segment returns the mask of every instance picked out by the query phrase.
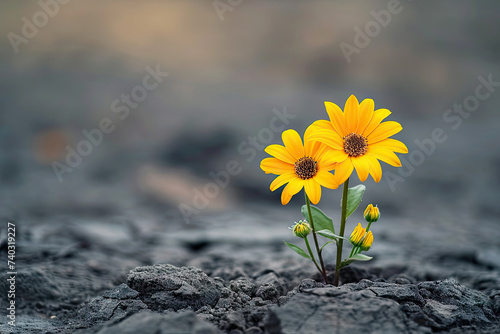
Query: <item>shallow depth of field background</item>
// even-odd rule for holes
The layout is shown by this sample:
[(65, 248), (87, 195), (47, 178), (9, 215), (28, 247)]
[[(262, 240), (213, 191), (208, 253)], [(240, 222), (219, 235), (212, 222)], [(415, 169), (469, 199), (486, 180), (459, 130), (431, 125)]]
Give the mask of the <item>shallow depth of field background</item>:
[[(343, 106), (349, 95), (374, 99), (376, 108), (387, 108), (394, 113), (388, 119), (400, 122), (405, 130), (393, 137), (406, 143), (411, 153), (419, 149), (414, 140), (430, 139), (433, 129), (441, 128), (448, 138), (416, 165), (405, 155), (405, 178), (391, 187), (385, 177), (400, 174), (396, 168), (383, 164), (383, 179), (378, 185), (369, 179), (363, 205), (378, 202), (384, 218), (408, 229), (408, 236), (418, 232), (420, 226), (427, 226), (457, 240), (457, 247), (480, 234), (485, 239), (499, 221), (500, 151), (498, 151), (500, 86), (454, 129), (442, 118), (446, 111), (475, 93), (479, 76), (500, 82), (499, 55), (500, 4), (496, 1), (447, 1), (443, 2), (401, 1), (401, 11), (348, 62), (339, 47), (342, 42), (354, 45), (355, 27), (364, 30), (367, 23), (374, 20), (371, 11), (387, 10), (388, 1), (245, 1), (219, 17), (211, 1), (74, 1), (60, 7), (58, 13), (15, 53), (6, 36), (10, 31), (20, 35), (24, 17), (31, 18), (42, 7), (35, 1), (5, 1), (0, 4), (0, 116), (0, 203), (2, 219), (48, 220), (57, 217), (88, 217), (127, 216), (142, 212), (144, 220), (155, 218), (163, 230), (186, 221), (177, 208), (182, 203), (194, 208), (195, 189), (202, 191), (213, 173), (221, 172), (232, 159), (238, 161), (242, 169), (216, 197), (212, 196), (199, 211), (188, 218), (192, 225), (221, 212), (253, 212), (257, 220), (266, 221), (262, 207), (280, 211), (280, 191), (268, 191), (272, 176), (263, 174), (258, 163), (267, 155), (259, 148), (256, 157), (237, 148), (269, 126), (275, 108), (295, 116), (286, 127), (302, 131), (315, 120), (327, 118), (322, 101), (328, 100)], [(59, 183), (50, 163), (65, 161), (67, 144), (74, 149), (83, 138), (82, 129), (96, 129), (103, 118), (110, 118), (116, 128)], [(110, 109), (114, 100), (141, 84), (149, 66), (170, 73), (123, 121)], [(298, 219), (303, 196), (296, 196), (284, 210), (283, 222), (274, 214), (272, 223), (284, 227)], [(320, 207), (335, 216), (339, 213), (340, 190), (324, 192)], [(281, 143), (279, 132), (270, 143)], [(360, 183), (355, 175), (350, 184)]]

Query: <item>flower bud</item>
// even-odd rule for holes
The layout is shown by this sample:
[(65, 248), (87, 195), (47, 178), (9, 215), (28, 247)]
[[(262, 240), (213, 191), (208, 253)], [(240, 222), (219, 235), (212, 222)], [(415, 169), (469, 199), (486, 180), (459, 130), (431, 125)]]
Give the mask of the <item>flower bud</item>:
[(380, 214), (378, 207), (376, 205), (375, 207), (371, 204), (369, 204), (366, 209), (364, 213), (364, 217), (367, 222), (372, 223), (378, 221)]
[(293, 226), (292, 231), (295, 236), (302, 238), (306, 238), (309, 234), (311, 230), (311, 228), (307, 221), (304, 220), (304, 221), (301, 220)]
[(370, 249), (373, 242), (373, 235), (371, 231), (369, 231), (363, 239), (361, 243), (360, 247), (362, 251), (367, 251)]
[(363, 238), (365, 235), (365, 230), (361, 225), (359, 222), (358, 224), (352, 233), (349, 239), (350, 243), (354, 245), (355, 246), (360, 246), (361, 243)]

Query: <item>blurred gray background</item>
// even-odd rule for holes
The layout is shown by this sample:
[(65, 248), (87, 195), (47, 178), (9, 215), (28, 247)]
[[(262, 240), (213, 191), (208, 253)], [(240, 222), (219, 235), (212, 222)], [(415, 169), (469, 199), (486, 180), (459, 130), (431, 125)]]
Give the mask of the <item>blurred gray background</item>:
[[(427, 224), (461, 234), (460, 242), (479, 232), (486, 236), (499, 223), (500, 119), (498, 115), (499, 86), (467, 116), (446, 121), (446, 111), (475, 93), (479, 76), (500, 81), (499, 54), (500, 4), (496, 1), (402, 1), (387, 25), (373, 28), (374, 12), (387, 11), (390, 1), (243, 1), (218, 13), (212, 1), (97, 1), (72, 1), (45, 9), (54, 15), (39, 13), (44, 10), (38, 1), (3, 1), (0, 5), (0, 31), (3, 36), (0, 48), (0, 185), (2, 216), (9, 219), (50, 219), (55, 216), (82, 216), (131, 215), (139, 211), (156, 216), (163, 226), (184, 221), (177, 206), (184, 203), (194, 208), (195, 189), (202, 191), (213, 174), (225, 170), (228, 162), (235, 159), (242, 168), (216, 196), (212, 196), (189, 220), (195, 223), (207, 215), (234, 210), (254, 211), (267, 204), (280, 210), (280, 190), (272, 194), (268, 189), (273, 177), (260, 171), (259, 161), (267, 156), (259, 145), (266, 146), (260, 139), (254, 155), (241, 149), (250, 147), (249, 137), (264, 136), (277, 110), (296, 116), (285, 126), (302, 132), (314, 120), (328, 118), (322, 101), (332, 101), (342, 106), (350, 94), (375, 100), (375, 106), (393, 111), (389, 119), (400, 122), (405, 130), (393, 137), (406, 143), (411, 153), (403, 156), (407, 170), (402, 182), (389, 186), (387, 175), (401, 175), (398, 169), (383, 164), (383, 180), (377, 185), (369, 178), (364, 204), (378, 202), (383, 214), (410, 228)], [(54, 161), (65, 163), (68, 145), (74, 149), (85, 137), (81, 131), (96, 129), (104, 118), (109, 118), (115, 127), (88, 156), (59, 182), (52, 165)], [(111, 109), (115, 100), (141, 86), (150, 67), (170, 74), (122, 119)], [(443, 130), (448, 138), (416, 165), (409, 160), (412, 152), (419, 149), (414, 140), (427, 140), (436, 127)], [(341, 49), (342, 42), (354, 46), (357, 34), (372, 26), (372, 38), (347, 60)], [(324, 192), (320, 206), (333, 214), (338, 214), (339, 191)], [(284, 210), (291, 219), (297, 219), (303, 196), (296, 196)], [(279, 132), (266, 141), (281, 143)], [(24, 26), (38, 22), (37, 31)], [(352, 186), (360, 182), (354, 175)]]

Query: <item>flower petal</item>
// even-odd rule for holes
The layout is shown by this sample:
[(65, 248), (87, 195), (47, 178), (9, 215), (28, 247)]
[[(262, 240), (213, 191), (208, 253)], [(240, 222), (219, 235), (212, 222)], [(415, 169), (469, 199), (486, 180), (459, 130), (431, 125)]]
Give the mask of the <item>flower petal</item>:
[(313, 204), (317, 204), (320, 201), (321, 197), (321, 187), (319, 183), (312, 178), (311, 179), (307, 179), (304, 184), (306, 193), (310, 200)]
[(313, 158), (317, 161), (318, 160), (314, 157), (319, 155), (318, 154), (318, 153), (324, 151), (322, 148), (323, 146), (327, 146), (322, 143), (318, 141), (308, 141), (306, 142), (305, 151), (305, 155)]
[(345, 182), (351, 175), (353, 171), (354, 167), (351, 161), (351, 159), (347, 159), (342, 162), (338, 164), (337, 165), (335, 169), (335, 175), (337, 182), (339, 185)]
[(314, 122), (306, 129), (305, 136), (305, 138), (307, 138), (309, 133), (310, 134), (317, 129), (331, 130), (333, 131), (335, 130), (331, 121), (325, 120), (318, 120)]
[(320, 161), (325, 153), (331, 150), (331, 148), (325, 144), (321, 142), (317, 141), (315, 141), (315, 145), (312, 152), (305, 152), (307, 153), (311, 153), (307, 155), (311, 157), (316, 161)]
[(332, 149), (339, 150), (343, 150), (343, 140), (340, 136), (339, 134), (334, 131), (324, 130), (317, 130), (309, 136), (309, 140), (314, 140), (322, 142), (326, 144), (332, 148)]
[(330, 149), (324, 153), (318, 161), (318, 164), (322, 164), (320, 165), (327, 164), (338, 163), (344, 161), (350, 156), (342, 150), (336, 150)]
[(316, 140), (310, 140), (311, 133), (312, 134), (319, 130), (323, 130), (327, 129), (328, 130), (333, 131), (333, 128), (330, 122), (325, 120), (319, 120), (311, 124), (306, 130), (304, 136), (304, 145), (305, 155), (315, 158), (323, 145), (323, 144)]
[(371, 145), (374, 147), (388, 149), (394, 152), (399, 153), (408, 153), (408, 150), (405, 144), (400, 141), (390, 138), (385, 139), (374, 144)]
[(272, 144), (274, 145), (270, 145), (265, 148), (265, 152), (278, 159), (287, 163), (294, 165), (296, 161), (296, 160), (284, 146), (280, 145)]
[(373, 156), (367, 155), (368, 161), (369, 159), (370, 169), (370, 173), (372, 176), (375, 182), (377, 183), (381, 180), (382, 174), (382, 170), (380, 164), (377, 159)]
[(312, 157), (317, 161), (318, 165), (318, 170), (326, 171), (330, 171), (334, 169), (336, 164), (337, 163), (339, 159), (334, 157), (336, 156), (330, 154), (335, 150), (333, 150), (328, 146), (326, 144), (320, 143), (320, 146)]
[(395, 167), (400, 167), (401, 163), (399, 159), (394, 152), (391, 151), (386, 149), (374, 147), (369, 146), (368, 150), (368, 154), (372, 155), (374, 157)]
[(333, 129), (342, 137), (343, 137), (348, 134), (346, 129), (345, 126), (345, 119), (344, 114), (339, 106), (331, 102), (326, 101), (324, 102), (325, 106), (325, 107), (330, 119), (330, 123)]
[(282, 161), (278, 159), (274, 158), (270, 157), (272, 158), (266, 158), (261, 161), (260, 167), (265, 173), (270, 174), (276, 174), (278, 175), (287, 173), (295, 171), (294, 170), (294, 165), (289, 164)]
[(327, 163), (323, 163), (321, 169), (323, 171), (332, 171), (336, 168), (337, 164), (336, 162), (325, 162)]
[(384, 119), (388, 117), (391, 113), (388, 109), (379, 109), (375, 111), (374, 112), (371, 120), (369, 123), (362, 134), (365, 138), (366, 137), (372, 133)]
[(359, 134), (362, 134), (368, 125), (372, 118), (374, 111), (374, 101), (371, 99), (364, 99), (361, 103), (359, 107), (359, 120), (357, 128), (355, 132)]
[(348, 99), (345, 104), (344, 112), (346, 128), (346, 135), (350, 133), (352, 133), (356, 131), (358, 125), (359, 111), (359, 103), (357, 99), (354, 95), (351, 95)]
[(352, 157), (351, 159), (352, 163), (356, 169), (359, 178), (361, 182), (367, 181), (366, 180), (369, 174), (369, 160), (365, 157), (367, 156), (362, 156), (360, 157)]
[(316, 172), (318, 173), (312, 178), (322, 186), (331, 189), (335, 189), (339, 186), (336, 182), (336, 178), (335, 177), (332, 173), (320, 170), (320, 171)]
[(291, 181), (292, 179), (297, 178), (297, 175), (293, 172), (289, 172), (291, 173), (288, 173), (280, 175), (274, 179), (270, 186), (270, 190), (273, 191), (274, 191), (285, 184)]
[(384, 122), (379, 125), (367, 138), (369, 144), (374, 144), (391, 136), (401, 131), (402, 130), (402, 126), (397, 122), (393, 121), (387, 121), (389, 122)]
[(294, 195), (300, 191), (304, 186), (305, 181), (298, 178), (295, 178), (288, 183), (283, 190), (281, 198), (282, 204), (283, 205), (289, 204), (288, 203), (292, 197)]
[(297, 160), (305, 156), (304, 149), (304, 147), (300, 135), (295, 130), (291, 129), (287, 130), (282, 133), (282, 139), (285, 146), (289, 153)]

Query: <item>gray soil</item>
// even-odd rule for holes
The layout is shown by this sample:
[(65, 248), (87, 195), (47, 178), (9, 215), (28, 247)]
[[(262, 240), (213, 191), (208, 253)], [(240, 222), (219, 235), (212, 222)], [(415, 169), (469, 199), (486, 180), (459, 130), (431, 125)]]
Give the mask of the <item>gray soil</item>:
[[(173, 216), (162, 218), (177, 222), (165, 227), (161, 220), (152, 219), (153, 207), (133, 219), (114, 216), (81, 218), (40, 216), (17, 223), (19, 230), (17, 291), (17, 329), (20, 333), (239, 333), (497, 333), (500, 326), (500, 264), (497, 253), (491, 247), (463, 248), (447, 237), (445, 232), (419, 225), (418, 237), (405, 226), (387, 216), (373, 228), (377, 237), (374, 247), (368, 252), (375, 260), (349, 266), (343, 270), (339, 287), (323, 284), (313, 265), (284, 246), (282, 240), (293, 240), (285, 223), (276, 219), (288, 216), (291, 208), (281, 211), (256, 204), (252, 209), (207, 215), (204, 224), (186, 225)], [(325, 254), (332, 281), (333, 247)], [(484, 225), (494, 233), (487, 238), (499, 238), (492, 226)], [(6, 291), (6, 280), (1, 280), (1, 290)], [(2, 298), (0, 307), (8, 306)], [(269, 217), (269, 225), (262, 217)], [(2, 252), (6, 248), (2, 239)], [(3, 323), (2, 332), (8, 328)]]

